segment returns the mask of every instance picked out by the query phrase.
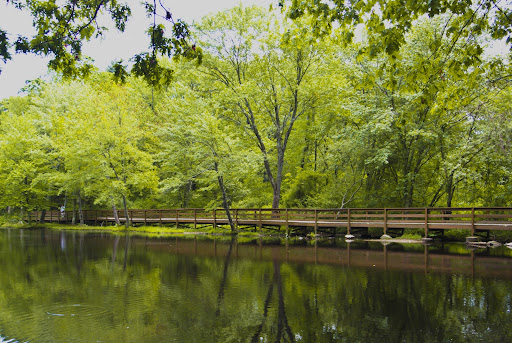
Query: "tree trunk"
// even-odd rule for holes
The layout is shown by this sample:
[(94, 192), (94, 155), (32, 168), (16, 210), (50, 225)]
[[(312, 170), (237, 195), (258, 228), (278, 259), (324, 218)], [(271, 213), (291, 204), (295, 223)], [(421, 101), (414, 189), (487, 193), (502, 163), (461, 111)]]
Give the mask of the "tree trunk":
[(116, 224), (116, 226), (120, 226), (121, 224), (120, 225), (120, 220), (118, 214), (115, 204), (113, 203), (112, 207), (113, 209), (113, 213)]
[(127, 207), (127, 204), (125, 195), (122, 195), (123, 204), (125, 219), (125, 227), (128, 228), (130, 227), (130, 219)]
[(44, 223), (46, 214), (46, 209), (42, 209), (40, 215), (39, 219), (39, 223)]
[(73, 206), (72, 221), (72, 225), (76, 225), (76, 199), (73, 199)]
[(455, 190), (455, 186), (453, 186), (453, 171), (448, 178), (448, 179), (446, 183), (446, 187), (447, 201), (446, 206), (448, 207), (452, 207), (452, 203), (453, 197)]
[(20, 208), (20, 221), (23, 222), (25, 213), (24, 208), (22, 205)]
[(82, 204), (82, 201), (81, 196), (79, 191), (78, 194), (78, 202), (79, 216), (80, 224), (83, 225), (85, 224), (84, 219)]
[(277, 166), (277, 171), (274, 185), (273, 190), (273, 195), (272, 208), (274, 209), (279, 209), (281, 191), (282, 179), (282, 175), (284, 163), (284, 151), (280, 149), (279, 148)]
[(224, 185), (223, 178), (218, 172), (218, 164), (216, 160), (214, 163), (214, 167), (217, 174), (217, 178), (222, 195), (223, 201), (223, 207), (226, 213), (228, 220), (229, 225), (232, 233), (236, 233), (236, 229), (231, 216), (228, 198), (226, 190)]

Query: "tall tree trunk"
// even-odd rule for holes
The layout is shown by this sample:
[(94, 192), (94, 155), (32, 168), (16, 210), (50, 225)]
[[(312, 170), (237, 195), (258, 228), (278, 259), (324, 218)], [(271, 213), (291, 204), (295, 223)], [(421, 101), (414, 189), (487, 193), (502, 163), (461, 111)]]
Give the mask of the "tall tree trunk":
[(124, 212), (125, 218), (125, 227), (128, 228), (130, 227), (130, 219), (127, 207), (127, 204), (125, 195), (122, 195), (123, 205)]
[(39, 219), (39, 223), (44, 223), (46, 214), (46, 209), (42, 209), (40, 215)]
[(120, 226), (121, 224), (120, 225), (120, 220), (118, 214), (115, 204), (113, 203), (112, 205), (114, 218), (116, 223), (116, 226)]
[(272, 208), (274, 209), (279, 209), (281, 191), (282, 179), (282, 175), (284, 164), (284, 150), (278, 148), (278, 154), (277, 169), (275, 181), (273, 187), (273, 195)]
[(78, 200), (78, 204), (79, 216), (80, 224), (83, 225), (85, 224), (84, 219), (82, 204), (82, 201), (80, 191), (78, 191), (78, 196), (77, 194)]
[(76, 200), (77, 202), (76, 198), (74, 199), (73, 200), (73, 204), (72, 221), (72, 225), (76, 225)]
[(24, 208), (22, 205), (20, 208), (20, 221), (23, 222), (25, 213)]
[(453, 171), (448, 178), (447, 182), (446, 183), (446, 187), (447, 201), (446, 206), (448, 207), (452, 207), (452, 203), (453, 197), (455, 191), (455, 187), (453, 184)]
[(224, 186), (223, 177), (219, 174), (218, 169), (218, 164), (216, 160), (214, 163), (214, 167), (217, 174), (217, 178), (219, 186), (221, 190), (223, 201), (223, 207), (226, 213), (227, 219), (228, 217), (228, 222), (232, 233), (235, 233), (236, 231), (235, 225), (234, 225), (230, 211), (229, 203), (227, 193)]

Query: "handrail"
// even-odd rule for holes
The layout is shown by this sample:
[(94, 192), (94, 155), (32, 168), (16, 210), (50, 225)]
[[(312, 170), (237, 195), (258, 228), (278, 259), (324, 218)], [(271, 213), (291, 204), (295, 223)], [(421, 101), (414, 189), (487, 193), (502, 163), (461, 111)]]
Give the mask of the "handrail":
[[(470, 230), (472, 235), (479, 230), (512, 230), (512, 207), (477, 207), (439, 208), (425, 207), (423, 208), (345, 208), (341, 209), (303, 208), (232, 208), (232, 218), (236, 227), (245, 226), (254, 226), (260, 229), (264, 226), (282, 226), (287, 228), (287, 233), (289, 227), (312, 227), (316, 235), (320, 227), (336, 228), (345, 227), (349, 233), (351, 229), (358, 228), (379, 227), (384, 229), (385, 234), (388, 229), (419, 228), (424, 230), (427, 237), (430, 230), (457, 229)], [(173, 209), (129, 209), (127, 218), (133, 223), (162, 225), (166, 223), (183, 224), (193, 224), (196, 228), (198, 224), (227, 225), (227, 217), (224, 209), (182, 208)], [(87, 222), (102, 223), (115, 221), (112, 210), (94, 210), (83, 210), (84, 218)], [(72, 211), (63, 211), (46, 211), (45, 221), (64, 223), (70, 223), (72, 216)], [(118, 219), (123, 222), (127, 220), (123, 211), (117, 211)], [(40, 212), (31, 212), (31, 219), (38, 220)]]

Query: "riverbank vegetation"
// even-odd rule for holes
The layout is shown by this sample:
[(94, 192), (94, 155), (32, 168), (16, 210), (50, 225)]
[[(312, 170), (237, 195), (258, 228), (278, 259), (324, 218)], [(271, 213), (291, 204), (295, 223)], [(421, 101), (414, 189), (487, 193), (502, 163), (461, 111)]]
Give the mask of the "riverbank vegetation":
[(493, 53), (493, 33), (482, 29), (479, 34), (456, 35), (446, 29), (466, 24), (460, 14), (447, 14), (414, 20), (398, 48), (391, 54), (381, 49), (370, 54), (377, 32), (361, 30), (350, 43), (341, 28), (323, 36), (310, 31), (314, 17), (303, 15), (291, 22), (280, 13), (253, 7), (239, 7), (204, 18), (190, 29), (193, 38), (202, 49), (202, 63), (185, 58), (159, 59), (159, 63), (173, 69), (173, 83), (152, 84), (128, 75), (124, 84), (112, 80), (113, 69), (107, 72), (93, 71), (87, 79), (69, 80), (56, 75), (51, 82), (29, 81), (23, 95), (0, 102), (0, 208), (25, 220), (27, 211), (62, 208), (75, 210), (80, 224), (82, 209), (174, 208), (285, 207), (399, 207), (510, 206), (512, 194), (510, 146), (512, 142), (510, 69), (507, 56)]

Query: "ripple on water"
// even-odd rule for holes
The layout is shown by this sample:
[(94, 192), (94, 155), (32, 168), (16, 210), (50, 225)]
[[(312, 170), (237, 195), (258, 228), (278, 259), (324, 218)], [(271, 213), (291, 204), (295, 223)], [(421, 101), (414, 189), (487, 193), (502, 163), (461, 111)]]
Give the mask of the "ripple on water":
[(109, 311), (105, 308), (97, 306), (84, 304), (70, 304), (66, 305), (55, 305), (51, 307), (45, 311), (49, 316), (58, 317), (100, 317), (108, 315)]

